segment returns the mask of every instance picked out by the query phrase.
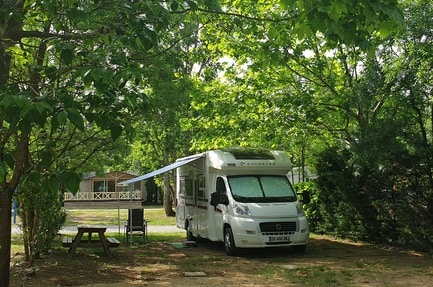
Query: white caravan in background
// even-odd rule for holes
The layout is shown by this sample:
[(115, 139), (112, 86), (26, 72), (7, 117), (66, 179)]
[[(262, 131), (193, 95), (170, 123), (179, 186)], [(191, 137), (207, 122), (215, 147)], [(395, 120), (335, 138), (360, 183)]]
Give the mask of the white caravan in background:
[[(229, 256), (236, 254), (239, 248), (254, 248), (292, 246), (295, 251), (304, 252), (309, 240), (309, 227), (300, 202), (287, 176), (292, 167), (291, 163), (284, 151), (260, 151), (236, 149), (226, 151), (215, 150), (179, 159), (170, 168), (177, 168), (176, 189), (176, 226), (185, 229), (189, 240), (193, 240), (199, 237), (211, 240), (224, 242), (226, 252)], [(309, 202), (309, 196), (307, 192), (303, 197), (304, 204)]]

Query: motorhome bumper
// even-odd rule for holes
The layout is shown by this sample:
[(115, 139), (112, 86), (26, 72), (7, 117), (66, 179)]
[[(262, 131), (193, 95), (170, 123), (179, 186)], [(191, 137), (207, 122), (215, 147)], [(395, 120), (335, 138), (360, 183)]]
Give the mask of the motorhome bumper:
[(236, 246), (240, 248), (251, 248), (255, 247), (276, 246), (281, 246), (302, 245), (306, 245), (309, 240), (308, 232), (307, 234), (303, 234), (296, 232), (295, 234), (287, 235), (282, 235), (272, 236), (256, 234), (257, 235), (251, 235), (239, 233), (236, 234), (235, 237)]
[(296, 230), (292, 231), (272, 232), (262, 232), (258, 231), (257, 224), (254, 220), (240, 221), (236, 222), (237, 226), (231, 230), (237, 230), (234, 235), (236, 246), (240, 248), (252, 248), (256, 247), (277, 246), (306, 245), (309, 240), (309, 234), (308, 225), (301, 224), (300, 228)]

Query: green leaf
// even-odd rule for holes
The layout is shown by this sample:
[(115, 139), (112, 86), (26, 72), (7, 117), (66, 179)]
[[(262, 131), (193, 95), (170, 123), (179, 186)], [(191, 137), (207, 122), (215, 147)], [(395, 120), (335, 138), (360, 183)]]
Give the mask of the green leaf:
[(31, 104), (31, 101), (27, 94), (19, 94), (17, 95), (13, 95), (11, 96), (13, 101), (19, 109), (22, 109)]
[(9, 153), (7, 153), (6, 155), (5, 153), (4, 161), (10, 169), (13, 169), (15, 164), (15, 160), (13, 155)]
[(84, 121), (82, 116), (78, 110), (77, 109), (69, 108), (71, 109), (67, 109), (68, 117), (68, 118), (74, 126), (78, 129), (82, 131), (84, 131)]
[(290, 8), (293, 4), (293, 1), (291, 0), (280, 0), (280, 3), (283, 8), (286, 9)]
[(93, 70), (89, 69), (83, 73), (82, 78), (86, 87), (90, 87), (93, 82), (93, 77), (91, 73), (92, 71)]
[(396, 28), (395, 23), (394, 23), (390, 21), (384, 21), (382, 22), (381, 22), (378, 28), (378, 31), (381, 37), (384, 38), (385, 38), (392, 33), (395, 29)]
[(206, 9), (218, 11), (221, 11), (220, 4), (219, 6), (219, 1), (215, 0), (204, 0), (204, 2)]
[(45, 150), (46, 151), (42, 151), (40, 155), (40, 161), (38, 165), (38, 169), (43, 170), (49, 167), (52, 163), (53, 156), (52, 155), (49, 151)]
[(28, 177), (28, 180), (35, 183), (39, 183), (41, 179), (40, 174), (37, 172), (31, 172)]
[(299, 39), (302, 39), (311, 34), (311, 30), (309, 26), (307, 24), (298, 22), (300, 23), (296, 23), (292, 30), (293, 33), (296, 34)]
[(30, 172), (30, 173), (23, 176), (22, 183), (20, 184), (25, 185), (27, 184), (28, 183), (26, 182), (35, 183), (39, 185), (40, 183), (41, 178), (39, 173), (34, 171), (32, 172)]
[(60, 56), (61, 60), (67, 65), (73, 64), (72, 63), (73, 57), (74, 45), (71, 43), (67, 43), (67, 44), (63, 46), (61, 51)]
[(106, 130), (110, 128), (110, 117), (105, 114), (99, 114), (96, 118), (95, 116), (95, 121), (98, 126), (99, 127), (104, 130)]
[(7, 171), (7, 167), (5, 162), (0, 162), (0, 180), (1, 182), (5, 182)]
[(198, 8), (197, 2), (196, 4), (194, 1), (186, 1), (188, 5), (192, 11), (196, 11)]
[(78, 173), (77, 173), (70, 171), (66, 171), (61, 174), (60, 175), (60, 179), (61, 181), (65, 186), (68, 191), (75, 194), (79, 189), (79, 186), (82, 179), (81, 175)]
[(93, 123), (97, 117), (94, 113), (88, 111), (84, 114), (86, 119), (89, 123)]
[(113, 125), (110, 129), (110, 133), (113, 140), (115, 140), (120, 137), (121, 134), (123, 129), (122, 128), (120, 125)]
[(55, 80), (58, 76), (57, 72), (57, 68), (53, 66), (48, 66), (50, 67), (45, 68), (45, 75), (48, 79), (53, 80)]
[(336, 21), (340, 18), (342, 14), (347, 14), (347, 10), (346, 1), (338, 0), (333, 0), (330, 5), (328, 13), (331, 18), (335, 21)]
[(179, 6), (178, 2), (177, 1), (173, 1), (170, 6), (170, 7), (173, 12), (177, 11), (177, 10)]
[(81, 10), (83, 9), (78, 9), (74, 7), (69, 9), (65, 11), (67, 11), (67, 15), (72, 19), (79, 20), (83, 19), (84, 20), (89, 15), (86, 15), (85, 11)]
[(53, 174), (49, 176), (45, 183), (45, 188), (47, 188), (49, 192), (55, 193), (59, 191), (59, 180), (57, 176)]
[(71, 94), (67, 93), (60, 93), (61, 104), (62, 103), (63, 103), (65, 107), (73, 107), (75, 103), (74, 101), (74, 97)]
[(42, 126), (46, 123), (48, 115), (48, 112), (53, 108), (45, 102), (37, 102), (33, 104), (32, 114), (33, 120), (41, 126)]
[(68, 114), (66, 111), (61, 111), (57, 113), (56, 113), (53, 118), (52, 121), (52, 130), (55, 130), (60, 126), (65, 124), (67, 120)]

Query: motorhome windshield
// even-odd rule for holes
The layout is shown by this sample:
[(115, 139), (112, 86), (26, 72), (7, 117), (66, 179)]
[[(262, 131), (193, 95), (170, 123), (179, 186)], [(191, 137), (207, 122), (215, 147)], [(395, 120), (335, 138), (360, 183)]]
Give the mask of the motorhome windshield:
[(260, 203), (267, 202), (291, 202), (296, 201), (296, 195), (286, 176), (273, 176), (249, 175), (247, 176), (233, 176), (228, 178), (228, 180), (233, 198), (239, 202), (256, 202)]

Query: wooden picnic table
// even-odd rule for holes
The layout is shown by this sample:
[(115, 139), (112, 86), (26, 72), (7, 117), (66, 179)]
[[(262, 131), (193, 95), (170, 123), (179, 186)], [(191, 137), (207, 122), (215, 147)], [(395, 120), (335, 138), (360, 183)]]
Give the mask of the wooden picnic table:
[[(120, 243), (117, 239), (113, 238), (108, 238), (104, 235), (108, 227), (97, 225), (77, 225), (77, 233), (75, 238), (65, 237), (63, 240), (63, 246), (69, 247), (69, 253), (74, 254), (78, 247), (89, 247), (91, 248), (102, 247), (107, 256), (111, 256), (110, 247), (117, 247)], [(98, 234), (98, 238), (92, 238), (92, 234)], [(83, 238), (83, 235), (87, 233), (88, 234), (87, 238)]]

